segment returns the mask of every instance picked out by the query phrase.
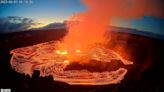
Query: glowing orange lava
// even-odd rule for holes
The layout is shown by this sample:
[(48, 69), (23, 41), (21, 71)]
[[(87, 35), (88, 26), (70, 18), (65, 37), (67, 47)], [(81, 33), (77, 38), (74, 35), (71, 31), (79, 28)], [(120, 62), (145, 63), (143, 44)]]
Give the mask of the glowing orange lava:
[(65, 70), (67, 67), (77, 61), (80, 64), (85, 64), (89, 62), (96, 63), (92, 61), (100, 62), (104, 64), (112, 62), (113, 60), (122, 62), (125, 65), (129, 65), (133, 64), (133, 62), (126, 60), (114, 51), (106, 48), (98, 44), (106, 44), (106, 42), (109, 42), (110, 38), (106, 39), (105, 36), (106, 33), (113, 17), (128, 18), (126, 19), (135, 18), (139, 18), (144, 16), (148, 16), (163, 17), (163, 10), (158, 8), (156, 0), (82, 0), (81, 2), (86, 6), (86, 10), (82, 12), (76, 14), (72, 16), (68, 22), (66, 23), (68, 27), (68, 33), (62, 40), (62, 42), (55, 42), (55, 41), (43, 43), (32, 46), (25, 47), (16, 49), (11, 51), (12, 57), (10, 62), (13, 69), (20, 73), (24, 73), (32, 76), (34, 70), (40, 70), (40, 76), (49, 76), (49, 75), (53, 76), (54, 80), (58, 81), (62, 81), (74, 85), (97, 85), (112, 84), (119, 83), (124, 77), (128, 70), (124, 68), (120, 67), (116, 70), (112, 71), (108, 71), (96, 72), (91, 72), (87, 69), (77, 70), (78, 69), (70, 70)]
[(77, 69), (71, 70), (64, 70), (66, 69), (68, 65), (70, 65), (74, 62), (79, 62), (79, 64), (84, 64), (87, 62), (92, 62), (92, 60), (94, 60), (100, 62), (106, 62), (110, 63), (113, 60), (120, 60), (124, 65), (128, 65), (133, 64), (133, 62), (125, 60), (119, 55), (115, 52), (100, 45), (97, 45), (93, 46), (85, 52), (81, 52), (80, 50), (75, 50), (74, 56), (72, 57), (78, 57), (75, 59), (70, 57), (69, 52), (65, 51), (62, 51), (58, 50), (58, 46), (59, 42), (51, 41), (52, 42), (48, 42), (26, 47), (16, 49), (11, 51), (11, 55), (12, 53), (13, 55), (10, 62), (12, 66), (12, 68), (16, 70), (17, 72), (27, 74), (31, 76), (32, 76), (34, 70), (39, 70), (40, 72), (40, 76), (49, 76), (49, 75), (53, 76), (54, 80), (56, 81), (60, 81), (65, 82), (72, 85), (97, 85), (114, 84), (119, 83), (124, 77), (127, 72), (127, 69), (121, 67), (114, 71), (110, 71), (94, 72), (90, 72), (90, 71), (86, 69), (76, 70)]

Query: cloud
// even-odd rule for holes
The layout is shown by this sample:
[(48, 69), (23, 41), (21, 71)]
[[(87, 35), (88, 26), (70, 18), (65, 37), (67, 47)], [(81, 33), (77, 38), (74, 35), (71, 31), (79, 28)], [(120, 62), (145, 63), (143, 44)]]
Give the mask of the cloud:
[(36, 25), (38, 24), (33, 20), (34, 19), (20, 17), (14, 16), (10, 16), (8, 17), (1, 17), (0, 20), (0, 33), (6, 33), (20, 31), (24, 31), (30, 29), (31, 26)]

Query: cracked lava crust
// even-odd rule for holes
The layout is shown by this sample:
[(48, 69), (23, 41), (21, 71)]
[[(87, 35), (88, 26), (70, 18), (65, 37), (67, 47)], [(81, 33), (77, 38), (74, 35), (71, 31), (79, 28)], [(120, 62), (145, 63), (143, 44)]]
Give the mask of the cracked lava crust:
[(13, 56), (11, 58), (10, 63), (13, 69), (19, 73), (23, 73), (32, 76), (34, 70), (36, 70), (40, 71), (40, 76), (47, 76), (51, 75), (55, 81), (58, 81), (65, 82), (71, 85), (100, 85), (115, 84), (120, 83), (122, 79), (123, 80), (125, 75), (128, 71), (127, 69), (122, 66), (130, 65), (134, 63), (123, 58), (118, 54), (112, 50), (106, 48), (101, 45), (97, 45), (91, 46), (88, 50), (84, 52), (80, 52), (78, 49), (74, 55), (81, 58), (76, 61), (76, 60), (69, 59), (67, 55), (68, 53), (64, 51), (64, 52), (59, 51), (58, 48), (58, 44), (60, 44), (60, 42), (56, 41), (51, 41), (49, 42), (41, 43), (36, 45), (19, 48), (15, 49), (10, 52)]

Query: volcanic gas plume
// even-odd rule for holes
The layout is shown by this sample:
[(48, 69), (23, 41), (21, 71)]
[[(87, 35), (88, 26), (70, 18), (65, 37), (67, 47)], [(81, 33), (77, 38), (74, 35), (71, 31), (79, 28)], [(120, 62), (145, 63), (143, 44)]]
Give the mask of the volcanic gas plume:
[[(70, 18), (70, 21), (78, 21), (75, 25), (71, 25), (69, 21), (67, 24), (69, 27), (69, 31), (64, 40), (65, 45), (61, 48), (63, 49), (64, 46), (64, 49), (70, 50), (70, 51), (79, 49), (81, 50), (86, 48), (91, 44), (97, 43), (101, 43), (105, 44), (106, 40), (107, 40), (104, 35), (105, 34), (109, 24), (110, 24), (112, 16), (113, 17), (120, 17), (128, 19), (140, 18), (144, 16), (151, 16), (160, 17), (164, 17), (162, 10), (164, 8), (163, 5), (160, 5), (161, 0), (82, 0), (82, 3), (86, 6), (87, 10), (86, 11), (75, 14)], [(108, 40), (110, 39), (109, 37)]]
[[(104, 67), (104, 63), (109, 63), (119, 61), (125, 65), (129, 65), (133, 64), (133, 62), (126, 60), (113, 50), (108, 49), (104, 46), (109, 38), (105, 38), (105, 34), (112, 17), (121, 17), (129, 19), (130, 18), (139, 18), (145, 16), (149, 16), (164, 17), (161, 9), (162, 5), (159, 7), (159, 0), (82, 0), (82, 2), (86, 7), (86, 11), (75, 14), (71, 17), (67, 23), (68, 27), (68, 33), (63, 39), (63, 41), (55, 41), (43, 43), (32, 46), (25, 47), (16, 49), (11, 51), (12, 57), (10, 62), (12, 66), (17, 72), (32, 75), (34, 70), (40, 70), (40, 76), (46, 76), (50, 75), (53, 76), (54, 80), (61, 81), (74, 85), (76, 84), (81, 85), (97, 85), (112, 84), (119, 83), (124, 77), (128, 70), (124, 68), (120, 67), (115, 70), (110, 70), (111, 67), (105, 66)], [(88, 67), (98, 65), (96, 62), (100, 63), (100, 68), (103, 64), (104, 70), (100, 72), (96, 71), (92, 72), (86, 69)], [(84, 69), (79, 70), (71, 67), (71, 64), (79, 62), (77, 63), (81, 65), (78, 68), (85, 65)], [(69, 64), (73, 71), (68, 69)], [(75, 24), (71, 22), (73, 21), (76, 22)]]

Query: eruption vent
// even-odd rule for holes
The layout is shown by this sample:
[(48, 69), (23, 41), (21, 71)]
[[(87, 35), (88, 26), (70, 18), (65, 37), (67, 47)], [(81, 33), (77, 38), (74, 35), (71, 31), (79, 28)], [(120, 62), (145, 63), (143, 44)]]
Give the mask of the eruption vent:
[[(130, 61), (128, 61), (124, 59), (114, 51), (107, 49), (100, 45), (91, 46), (91, 48), (86, 52), (81, 53), (79, 51), (75, 53), (75, 57), (76, 56), (80, 57), (80, 61), (72, 61), (72, 60), (66, 52), (60, 52), (57, 47), (60, 43), (52, 41), (53, 42), (48, 42), (39, 44), (32, 46), (21, 48), (16, 49), (11, 51), (11, 55), (12, 53), (13, 55), (10, 62), (12, 66), (12, 68), (16, 70), (17, 72), (27, 74), (31, 76), (32, 76), (34, 70), (36, 70), (40, 71), (40, 76), (49, 76), (49, 75), (53, 76), (54, 80), (59, 81), (65, 82), (72, 85), (97, 85), (114, 84), (119, 83), (124, 77), (127, 72), (127, 69), (119, 67), (118, 69), (111, 70), (111, 66), (109, 68), (107, 64), (102, 71), (96, 71), (96, 68), (101, 67), (101, 63), (103, 66), (105, 63), (109, 63), (109, 64), (113, 61), (117, 61), (122, 63), (126, 65), (134, 64)], [(89, 65), (87, 66), (81, 69), (81, 66), (85, 66), (83, 65)], [(74, 66), (72, 65), (76, 63), (78, 64), (75, 64), (80, 66)], [(89, 68), (90, 66), (92, 69), (91, 71)], [(92, 67), (95, 66), (96, 64), (96, 67)], [(95, 63), (97, 62), (98, 64)]]
[[(11, 61), (12, 68), (16, 70), (17, 72), (32, 75), (34, 70), (40, 70), (40, 76), (44, 76), (53, 75), (54, 80), (61, 81), (74, 85), (97, 85), (112, 84), (119, 83), (124, 77), (128, 70), (126, 68), (120, 67), (117, 69), (112, 70), (113, 65), (112, 62), (120, 62), (124, 65), (129, 65), (133, 63), (124, 59), (118, 54), (112, 50), (105, 48), (104, 45), (98, 45), (101, 44), (106, 44), (110, 38), (106, 39), (104, 35), (111, 21), (110, 21), (112, 17), (121, 17), (129, 19), (130, 18), (138, 18), (146, 16), (164, 17), (162, 9), (163, 5), (158, 2), (163, 0), (82, 0), (82, 2), (86, 7), (86, 11), (73, 15), (67, 23), (68, 27), (68, 34), (64, 38), (62, 42), (53, 42), (55, 41), (43, 43), (37, 45), (26, 47), (16, 49), (11, 51), (12, 56)], [(103, 71), (95, 71), (98, 67), (103, 67)], [(73, 21), (76, 23), (74, 24), (69, 21)], [(74, 63), (77, 63), (77, 66), (74, 66)], [(96, 66), (97, 64), (97, 68), (91, 68)], [(107, 66), (110, 65), (110, 67)]]

